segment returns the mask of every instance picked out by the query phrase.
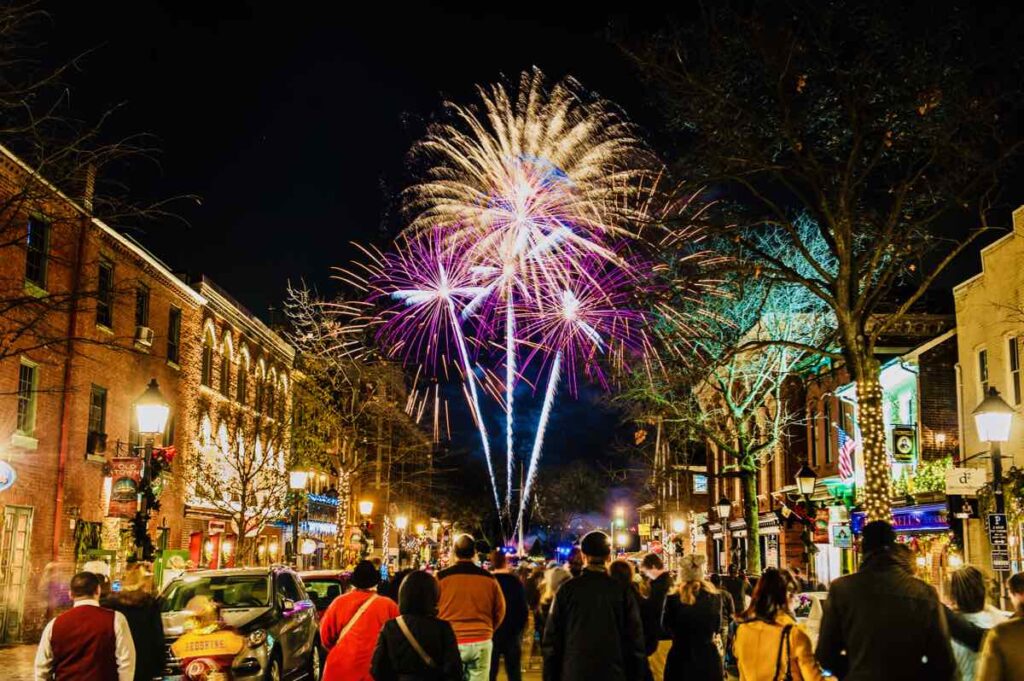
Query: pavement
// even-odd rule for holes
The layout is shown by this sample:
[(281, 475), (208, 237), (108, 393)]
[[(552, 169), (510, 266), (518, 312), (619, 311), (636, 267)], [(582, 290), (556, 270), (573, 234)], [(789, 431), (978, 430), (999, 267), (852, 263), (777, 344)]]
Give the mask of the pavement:
[[(35, 645), (13, 645), (9, 646), (0, 646), (0, 677), (5, 681), (33, 681), (33, 664), (36, 647)], [(534, 658), (522, 678), (526, 681), (542, 681), (540, 659)], [(498, 676), (499, 681), (508, 681), (502, 666)]]

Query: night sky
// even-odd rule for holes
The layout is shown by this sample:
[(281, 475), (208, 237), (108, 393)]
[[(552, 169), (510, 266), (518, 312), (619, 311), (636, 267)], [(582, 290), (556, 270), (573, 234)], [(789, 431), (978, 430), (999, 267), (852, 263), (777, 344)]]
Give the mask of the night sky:
[[(658, 116), (629, 62), (606, 37), (607, 26), (627, 24), (623, 16), (603, 15), (591, 5), (581, 12), (533, 5), (516, 14), (450, 10), (429, 2), (412, 9), (393, 3), (358, 3), (358, 11), (337, 8), (328, 14), (313, 4), (222, 2), (67, 3), (53, 8), (46, 49), (55, 64), (87, 52), (71, 82), (72, 111), (85, 120), (118, 105), (107, 129), (111, 136), (150, 132), (162, 150), (157, 163), (138, 166), (129, 179), (134, 193), (144, 198), (196, 195), (175, 205), (187, 225), (172, 220), (158, 225), (122, 225), (176, 271), (208, 275), (265, 320), (271, 306), (279, 307), (287, 280), (305, 279), (330, 296), (335, 290), (329, 268), (344, 264), (353, 253), (349, 241), (384, 243), (399, 225), (393, 197), (407, 184), (405, 155), (447, 97), (463, 103), (474, 98), (473, 87), (538, 66), (553, 80), (569, 74), (624, 108), (644, 129), (657, 130)], [(556, 457), (592, 456), (611, 436), (617, 420), (593, 418), (594, 395), (589, 393), (579, 402), (562, 401), (549, 432), (550, 449)], [(943, 280), (947, 287), (977, 270), (976, 250), (963, 258)]]

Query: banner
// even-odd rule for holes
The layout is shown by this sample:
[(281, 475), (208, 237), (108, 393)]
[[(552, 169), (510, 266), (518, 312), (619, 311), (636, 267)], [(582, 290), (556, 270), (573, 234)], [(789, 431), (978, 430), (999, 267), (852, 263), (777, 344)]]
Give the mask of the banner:
[(121, 457), (112, 459), (110, 465), (112, 483), (110, 500), (107, 517), (133, 518), (137, 510), (144, 462), (141, 457)]

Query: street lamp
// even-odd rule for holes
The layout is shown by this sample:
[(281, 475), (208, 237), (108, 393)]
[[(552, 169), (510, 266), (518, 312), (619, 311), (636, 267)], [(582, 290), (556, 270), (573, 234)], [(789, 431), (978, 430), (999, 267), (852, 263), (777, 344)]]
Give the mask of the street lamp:
[(370, 519), (374, 505), (373, 501), (369, 500), (362, 500), (358, 502), (358, 507), (362, 520), (360, 527), (362, 548), (361, 557), (366, 558), (369, 553), (369, 535), (372, 530)]
[(398, 570), (402, 570), (402, 551), (405, 531), (408, 526), (408, 517), (404, 515), (400, 515), (395, 518), (395, 525), (398, 532), (398, 562), (397, 566)]
[(292, 552), (296, 565), (296, 569), (301, 570), (301, 556), (299, 543), (300, 529), (300, 504), (301, 492), (305, 490), (309, 477), (308, 471), (296, 469), (289, 472), (289, 486), (293, 493), (294, 497), (292, 527), (292, 543), (291, 541)]
[(719, 518), (723, 523), (723, 525), (728, 522), (729, 517), (732, 505), (731, 501), (727, 497), (723, 495), (716, 504), (716, 511)]
[(617, 541), (620, 548), (622, 552), (624, 552), (629, 543), (629, 535), (624, 532), (620, 532), (617, 536)]
[[(1003, 483), (1001, 443), (1009, 440), (1014, 410), (1001, 398), (997, 389), (990, 386), (985, 397), (973, 413), (979, 438), (990, 443), (990, 455), (993, 477), (992, 487), (996, 514), (1005, 513), (1005, 501), (1003, 493)], [(1000, 579), (1000, 593), (1005, 603), (1005, 585), (1006, 569), (999, 569)]]
[(359, 511), (362, 516), (367, 517), (371, 515), (373, 510), (374, 503), (369, 500), (361, 500), (358, 505)]
[(672, 518), (672, 530), (674, 534), (679, 534), (685, 531), (686, 527), (686, 520), (680, 517)]
[[(135, 402), (134, 408), (137, 427), (140, 436), (145, 437), (142, 478), (141, 482), (143, 490), (149, 487), (150, 480), (152, 456), (155, 438), (164, 434), (170, 413), (170, 406), (161, 393), (156, 379), (152, 378), (146, 389)], [(144, 523), (148, 524), (149, 512), (147, 494), (141, 494), (139, 500), (138, 513)], [(143, 547), (137, 546), (137, 552), (144, 553)], [(141, 559), (148, 556), (140, 555)]]
[(817, 478), (815, 471), (808, 466), (805, 462), (795, 475), (796, 484), (800, 494), (809, 497), (813, 494)]

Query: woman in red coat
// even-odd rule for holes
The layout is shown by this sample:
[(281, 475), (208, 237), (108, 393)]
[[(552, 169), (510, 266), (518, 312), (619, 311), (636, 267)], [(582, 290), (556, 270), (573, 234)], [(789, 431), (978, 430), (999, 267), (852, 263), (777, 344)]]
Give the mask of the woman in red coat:
[(352, 574), (350, 581), (354, 589), (334, 600), (323, 616), (320, 628), (321, 641), (328, 651), (323, 677), (324, 681), (372, 681), (370, 669), (373, 654), (379, 634), (385, 622), (398, 616), (399, 610), (395, 602), (375, 592), (380, 579), (378, 571), (371, 562), (363, 560), (358, 564)]

